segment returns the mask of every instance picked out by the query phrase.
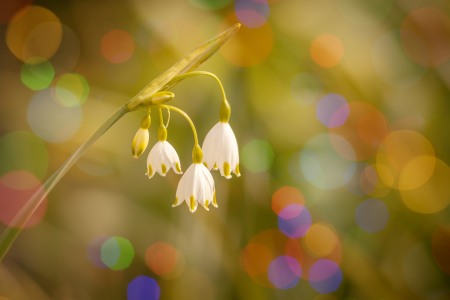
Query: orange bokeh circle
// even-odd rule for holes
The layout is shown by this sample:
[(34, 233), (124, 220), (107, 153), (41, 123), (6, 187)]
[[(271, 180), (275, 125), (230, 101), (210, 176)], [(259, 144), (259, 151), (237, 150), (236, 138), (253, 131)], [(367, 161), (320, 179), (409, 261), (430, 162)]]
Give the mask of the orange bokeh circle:
[(41, 204), (37, 208), (25, 224), (16, 222), (15, 217), (32, 197), (42, 186), (39, 180), (32, 174), (26, 171), (17, 172), (17, 170), (3, 175), (0, 179), (0, 220), (5, 224), (17, 228), (30, 228), (40, 223), (45, 216), (47, 205), (47, 198), (45, 197)]
[(102, 38), (101, 43), (101, 52), (104, 57), (109, 61), (115, 64), (122, 63), (128, 61), (131, 57), (134, 51), (135, 45), (133, 39), (129, 33), (125, 31), (121, 30), (111, 30)]
[[(422, 7), (408, 14), (403, 21), (401, 27), (402, 31), (401, 36), (402, 45), (405, 51), (412, 60), (421, 65), (435, 67), (440, 65), (447, 61), (450, 56), (450, 19), (445, 13), (434, 7)], [(407, 32), (411, 32), (420, 38), (423, 42), (428, 53), (424, 53), (417, 44), (412, 44), (408, 42)]]
[(30, 64), (39, 64), (52, 57), (59, 48), (62, 38), (62, 26), (58, 17), (52, 11), (40, 6), (25, 6), (15, 14), (16, 21), (9, 23), (6, 32), (6, 43), (11, 52), (19, 59)]
[[(260, 64), (267, 59), (271, 52), (274, 44), (274, 34), (271, 26), (268, 21), (263, 25), (256, 28), (248, 28), (244, 26), (241, 26), (240, 30), (219, 50), (225, 58), (230, 62), (241, 67), (251, 67)], [(240, 22), (239, 21), (234, 13), (230, 13), (226, 18), (219, 30), (221, 32), (233, 25)]]
[(388, 127), (387, 122), (383, 114), (376, 108), (368, 103), (360, 102), (353, 102), (348, 104), (350, 109), (349, 115), (345, 123), (341, 126), (329, 129), (331, 143), (337, 152), (343, 157), (350, 160), (355, 160), (354, 156), (348, 154), (349, 152), (342, 148), (339, 142), (335, 137), (340, 136), (344, 138), (353, 148), (356, 155), (356, 160), (360, 161), (368, 159), (376, 155), (379, 146), (387, 134), (388, 132)]
[(157, 274), (161, 275), (166, 274), (172, 271), (175, 267), (177, 263), (178, 257), (176, 249), (171, 245), (167, 243), (161, 242), (157, 242), (149, 247), (146, 252), (145, 257), (145, 262), (148, 268)]
[(434, 231), (431, 240), (431, 245), (432, 255), (436, 263), (441, 270), (450, 275), (450, 254), (449, 256), (450, 248), (450, 225), (439, 225)]
[(318, 37), (312, 42), (310, 50), (312, 59), (319, 65), (324, 68), (327, 68), (335, 66), (340, 62), (344, 54), (344, 48), (340, 39), (336, 36), (328, 34), (323, 34)]
[(276, 191), (273, 195), (272, 198), (272, 209), (277, 215), (287, 206), (294, 203), (304, 205), (304, 199), (302, 194), (301, 191), (296, 188), (288, 186), (284, 186)]

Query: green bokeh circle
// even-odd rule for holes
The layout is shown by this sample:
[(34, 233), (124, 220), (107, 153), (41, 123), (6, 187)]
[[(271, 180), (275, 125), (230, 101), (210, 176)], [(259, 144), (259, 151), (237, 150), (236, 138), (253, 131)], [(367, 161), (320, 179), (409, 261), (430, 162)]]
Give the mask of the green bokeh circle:
[(121, 270), (126, 268), (130, 265), (133, 260), (134, 256), (134, 251), (133, 247), (130, 242), (126, 238), (115, 236), (110, 238), (103, 243), (101, 247), (101, 259), (104, 264), (113, 270)]
[(21, 79), (24, 84), (28, 87), (33, 90), (41, 90), (49, 87), (55, 75), (55, 72), (52, 65), (50, 61), (46, 60), (41, 63), (37, 64), (31, 64), (30, 62), (32, 59), (24, 63), (21, 68)]
[(78, 74), (69, 73), (64, 75), (57, 81), (56, 86), (56, 95), (59, 101), (64, 105), (68, 107), (72, 107), (82, 105), (86, 100), (89, 94), (90, 90), (88, 83), (84, 77)]

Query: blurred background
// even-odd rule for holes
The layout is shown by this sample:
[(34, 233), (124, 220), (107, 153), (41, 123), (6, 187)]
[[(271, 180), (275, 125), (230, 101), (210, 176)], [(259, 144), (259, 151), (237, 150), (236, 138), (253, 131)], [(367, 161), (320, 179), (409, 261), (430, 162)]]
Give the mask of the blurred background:
[[(232, 111), (230, 122), (239, 144), (241, 177), (228, 180), (213, 171), (219, 207), (190, 213), (185, 205), (172, 208), (180, 175), (154, 176), (150, 181), (145, 174), (147, 153), (157, 140), (158, 114), (153, 110), (149, 147), (138, 160), (131, 156), (131, 143), (145, 112), (128, 113), (101, 138), (64, 177), (37, 210), (0, 265), (0, 300), (89, 299), (277, 299), (310, 300), (422, 299), (439, 300), (450, 299), (450, 130), (450, 3), (445, 0), (170, 0), (90, 1), (1, 0), (0, 11), (0, 231), (4, 230), (24, 203), (95, 130), (112, 113), (193, 48), (238, 22), (243, 25), (238, 33), (198, 69), (214, 73), (222, 80)], [(194, 121), (201, 141), (218, 120), (221, 95), (218, 85), (209, 77), (188, 78), (172, 89), (176, 97), (169, 103), (186, 111)], [(183, 172), (192, 162), (193, 137), (187, 121), (172, 113), (167, 138), (179, 154)]]

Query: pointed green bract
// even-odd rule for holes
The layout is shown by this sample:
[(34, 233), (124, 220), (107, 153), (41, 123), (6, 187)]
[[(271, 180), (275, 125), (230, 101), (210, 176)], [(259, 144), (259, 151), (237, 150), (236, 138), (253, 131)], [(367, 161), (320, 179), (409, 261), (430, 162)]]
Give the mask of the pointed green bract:
[(151, 82), (132, 99), (127, 105), (127, 109), (130, 111), (138, 109), (141, 103), (146, 100), (156, 93), (162, 90), (167, 90), (174, 86), (177, 82), (167, 85), (171, 80), (174, 77), (193, 70), (209, 58), (233, 35), (238, 31), (241, 25), (238, 23), (222, 33), (204, 43), (182, 58), (178, 61), (169, 69)]

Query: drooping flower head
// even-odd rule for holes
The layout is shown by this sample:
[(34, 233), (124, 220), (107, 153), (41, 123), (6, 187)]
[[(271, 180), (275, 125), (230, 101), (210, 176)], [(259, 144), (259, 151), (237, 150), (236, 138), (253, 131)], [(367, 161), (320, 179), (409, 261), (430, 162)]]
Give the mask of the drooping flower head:
[(150, 111), (149, 111), (146, 117), (145, 116), (141, 123), (141, 127), (137, 132), (133, 140), (132, 145), (132, 153), (133, 157), (138, 158), (145, 150), (148, 144), (149, 138), (149, 132), (148, 130), (150, 126), (151, 122)]
[(209, 170), (213, 169), (215, 170), (219, 169), (222, 176), (228, 179), (231, 178), (231, 172), (235, 173), (238, 177), (240, 176), (239, 167), (239, 156), (238, 147), (235, 135), (228, 122), (230, 115), (230, 107), (227, 101), (225, 99), (222, 103), (220, 113), (220, 120), (208, 133), (203, 143), (204, 156), (203, 163)]
[(178, 185), (176, 193), (176, 198), (175, 203), (171, 206), (175, 207), (181, 205), (184, 201), (192, 213), (196, 211), (199, 204), (209, 211), (208, 205), (211, 203), (217, 208), (217, 200), (216, 202), (214, 181), (210, 171), (201, 163), (203, 155), (200, 147), (196, 145), (193, 152), (193, 162), (183, 175)]
[(161, 176), (165, 176), (168, 171), (173, 168), (174, 172), (178, 174), (182, 174), (180, 164), (180, 160), (176, 151), (173, 147), (167, 140), (167, 130), (165, 126), (161, 124), (158, 130), (158, 137), (159, 141), (153, 147), (150, 152), (147, 159), (147, 171), (146, 175), (151, 179), (157, 171)]
[[(193, 163), (186, 171), (183, 175), (178, 185), (176, 193), (176, 199), (173, 207), (178, 206), (185, 202), (191, 212), (195, 212), (200, 204), (207, 210), (210, 203), (217, 208), (214, 180), (210, 172), (211, 169), (220, 169), (221, 175), (229, 179), (232, 171), (240, 177), (239, 166), (239, 157), (237, 141), (232, 129), (228, 123), (231, 111), (229, 103), (226, 99), (223, 87), (219, 79), (213, 74), (206, 72), (199, 71), (197, 72), (188, 72), (177, 76), (171, 81), (166, 84), (164, 88), (170, 87), (174, 83), (192, 76), (203, 75), (213, 76), (219, 84), (223, 95), (223, 100), (220, 109), (220, 120), (207, 135), (204, 141), (204, 145), (205, 157), (199, 145), (197, 133), (194, 125), (192, 121), (186, 113), (177, 107), (161, 104), (169, 99), (173, 98), (173, 94), (167, 94), (160, 91), (161, 95), (154, 94), (149, 101), (143, 104), (159, 108), (161, 124), (158, 131), (158, 141), (150, 152), (147, 161), (147, 174), (151, 179), (157, 171), (163, 177), (172, 167), (176, 173), (181, 174), (180, 161), (175, 149), (167, 141), (167, 130), (163, 123), (162, 108), (168, 109), (168, 118), (167, 125), (170, 118), (170, 111), (175, 111), (184, 116), (191, 126), (194, 135), (195, 143), (193, 151)], [(143, 153), (140, 147), (136, 152)]]

